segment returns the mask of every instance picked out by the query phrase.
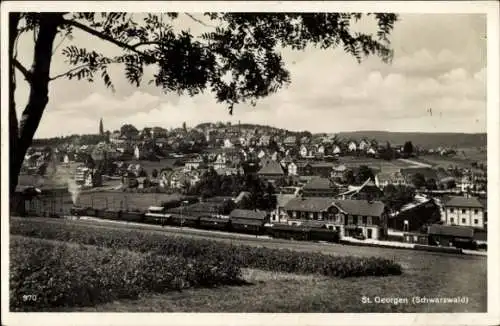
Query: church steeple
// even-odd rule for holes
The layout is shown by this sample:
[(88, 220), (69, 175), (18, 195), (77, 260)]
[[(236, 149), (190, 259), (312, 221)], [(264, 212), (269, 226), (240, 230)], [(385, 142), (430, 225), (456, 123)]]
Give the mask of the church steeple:
[(103, 121), (101, 117), (99, 125), (99, 135), (102, 135), (100, 136), (104, 135)]

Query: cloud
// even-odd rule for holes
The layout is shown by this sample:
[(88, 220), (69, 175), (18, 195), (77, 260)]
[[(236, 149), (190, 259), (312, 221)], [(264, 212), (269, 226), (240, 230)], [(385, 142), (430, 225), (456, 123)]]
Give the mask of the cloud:
[[(243, 104), (236, 106), (233, 117), (229, 115), (226, 107), (216, 102), (210, 93), (193, 97), (164, 94), (149, 84), (138, 89), (126, 82), (121, 71), (113, 68), (112, 76), (117, 92), (106, 90), (100, 82), (92, 83), (59, 80), (51, 85), (49, 105), (36, 136), (43, 137), (68, 133), (93, 133), (97, 131), (99, 118), (103, 117), (105, 129), (118, 129), (123, 123), (131, 123), (139, 127), (150, 126), (177, 127), (185, 121), (190, 126), (207, 121), (224, 121), (268, 124), (290, 129), (332, 132), (347, 130), (379, 129), (398, 131), (445, 131), (484, 132), (486, 128), (486, 44), (482, 37), (485, 33), (485, 17), (478, 15), (413, 15), (402, 15), (391, 37), (395, 55), (392, 64), (385, 64), (375, 57), (366, 59), (360, 64), (352, 57), (345, 54), (342, 49), (324, 51), (310, 48), (303, 52), (283, 50), (283, 57), (291, 74), (292, 83), (275, 94), (259, 101), (255, 108)], [(64, 71), (61, 59), (55, 59), (54, 72)], [(182, 22), (182, 28), (190, 28), (190, 18)], [(84, 44), (100, 49), (98, 45), (86, 40)], [(25, 97), (27, 92), (21, 89), (18, 93)], [(428, 112), (429, 108), (433, 109), (433, 117)]]

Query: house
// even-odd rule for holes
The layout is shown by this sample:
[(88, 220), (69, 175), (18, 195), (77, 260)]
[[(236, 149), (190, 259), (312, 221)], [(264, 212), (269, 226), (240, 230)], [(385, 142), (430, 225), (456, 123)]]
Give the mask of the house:
[(328, 162), (316, 162), (314, 163), (310, 163), (310, 175), (319, 176), (326, 178), (330, 178), (332, 176), (332, 172), (335, 165), (334, 163)]
[(357, 150), (357, 145), (355, 141), (350, 141), (348, 144), (348, 150), (351, 152), (353, 152)]
[(278, 162), (271, 160), (269, 160), (263, 164), (262, 168), (258, 171), (258, 175), (263, 178), (267, 180), (276, 180), (284, 176), (284, 172), (282, 167), (281, 166)]
[(298, 168), (296, 164), (293, 161), (286, 165), (287, 172), (289, 176), (297, 176), (298, 174)]
[(416, 232), (421, 231), (422, 227), (436, 223), (437, 223), (441, 220), (440, 207), (433, 198), (415, 198), (414, 201), (405, 205), (397, 212), (390, 214), (388, 222), (388, 227), (394, 230), (406, 232)]
[(329, 197), (331, 198), (338, 194), (338, 190), (334, 183), (328, 178), (317, 177), (310, 180), (302, 189), (303, 197)]
[(441, 204), (441, 219), (445, 224), (452, 225), (467, 226), (480, 229), (485, 229), (487, 224), (487, 214), (486, 201), (482, 201), (476, 197), (468, 196), (452, 196)]
[(331, 198), (322, 197), (324, 198), (310, 197), (312, 198), (298, 198), (292, 199), (284, 206), (287, 213), (287, 223), (294, 225), (301, 225), (302, 222), (310, 220), (323, 222), (325, 226), (330, 229), (335, 229), (341, 237), (362, 234), (367, 238), (380, 239), (384, 238), (387, 233), (387, 211), (385, 206), (381, 201), (371, 202), (363, 200), (334, 200)]
[(465, 243), (472, 242), (474, 238), (474, 229), (470, 227), (464, 226), (443, 225), (437, 224), (432, 224), (428, 229), (429, 240), (429, 244), (434, 245), (451, 246), (455, 246), (459, 243)]
[(262, 135), (259, 139), (258, 145), (264, 147), (265, 147), (269, 146), (271, 139), (272, 138), (268, 135)]
[(272, 212), (271, 213), (271, 223), (280, 223), (287, 220), (287, 214), (285, 210), (285, 207), (289, 201), (293, 199), (298, 197), (296, 193), (288, 194), (290, 193), (281, 193), (276, 195), (276, 209)]
[(259, 150), (258, 156), (257, 154), (258, 159), (262, 159), (267, 156), (267, 154), (265, 150), (261, 150), (260, 152)]
[(380, 188), (376, 186), (374, 182), (369, 179), (359, 186), (348, 186), (348, 190), (343, 192), (338, 195), (338, 199), (352, 199), (375, 200), (379, 200), (383, 198), (384, 194)]
[(302, 144), (299, 150), (299, 155), (304, 158), (308, 156), (309, 152), (307, 146), (303, 144)]
[(340, 166), (333, 167), (331, 177), (337, 179), (341, 179), (341, 181), (344, 177), (344, 176), (348, 169), (345, 165), (338, 165)]
[(321, 144), (317, 147), (317, 153), (321, 154), (325, 154), (325, 146)]
[(332, 153), (335, 155), (340, 155), (342, 153), (341, 149), (339, 145), (333, 145), (332, 149)]
[(362, 151), (366, 151), (370, 145), (368, 141), (363, 139), (364, 140), (361, 140), (358, 146), (358, 150)]
[(407, 185), (406, 180), (400, 172), (381, 172), (375, 175), (375, 184), (381, 189), (385, 188), (386, 186), (390, 184), (398, 186), (403, 186)]
[(285, 138), (283, 142), (284, 146), (289, 147), (294, 147), (296, 144), (296, 137), (294, 136), (289, 136)]
[(223, 147), (226, 148), (232, 148), (234, 146), (231, 140), (232, 139), (227, 138), (223, 140), (225, 141), (224, 142)]
[(218, 154), (214, 163), (213, 162), (213, 166), (215, 170), (222, 169), (226, 168), (227, 164), (227, 162), (226, 155), (223, 153), (219, 153), (221, 154)]
[(184, 170), (187, 171), (195, 170), (201, 167), (200, 166), (202, 163), (203, 165), (203, 159), (199, 157), (195, 157), (195, 158), (188, 159), (185, 163), (185, 165)]
[(377, 148), (371, 146), (367, 148), (366, 153), (371, 156), (374, 156), (379, 153), (378, 152)]

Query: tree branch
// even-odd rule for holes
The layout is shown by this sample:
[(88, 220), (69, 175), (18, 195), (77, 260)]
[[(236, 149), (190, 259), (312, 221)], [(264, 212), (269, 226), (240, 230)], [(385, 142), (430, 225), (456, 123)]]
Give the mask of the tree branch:
[(101, 32), (95, 30), (85, 25), (73, 20), (69, 20), (63, 19), (63, 23), (77, 28), (101, 39), (107, 41), (116, 45), (124, 49), (127, 49), (138, 54), (156, 62), (158, 59), (150, 55), (144, 53), (136, 49), (140, 44), (140, 43), (133, 45), (128, 44), (117, 40), (111, 36), (105, 34)]
[(32, 76), (31, 72), (26, 69), (17, 59), (13, 58), (13, 65), (24, 75), (25, 79), (29, 82), (31, 82)]
[(79, 69), (89, 66), (90, 66), (89, 64), (85, 64), (76, 67), (69, 70), (64, 73), (59, 74), (53, 77), (50, 77), (49, 80), (52, 81), (59, 78), (64, 77)]
[(199, 19), (194, 17), (193, 15), (189, 13), (185, 13), (186, 15), (194, 21), (204, 26), (209, 27), (217, 27), (206, 23)]
[(131, 47), (135, 49), (136, 48), (141, 46), (150, 45), (160, 45), (160, 42), (156, 41), (149, 41), (145, 42), (141, 42), (134, 44), (130, 45)]

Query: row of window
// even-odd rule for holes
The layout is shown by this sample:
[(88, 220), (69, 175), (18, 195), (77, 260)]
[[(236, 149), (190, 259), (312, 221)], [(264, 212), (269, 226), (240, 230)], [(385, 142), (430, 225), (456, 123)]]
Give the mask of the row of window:
[[(480, 224), (479, 223), (478, 219), (474, 219), (474, 224), (476, 225)], [(464, 218), (462, 218), (461, 221), (462, 224), (466, 224), (466, 219)], [(450, 218), (450, 223), (453, 224), (454, 222), (454, 218)]]
[[(478, 209), (474, 209), (474, 213), (476, 216), (479, 212), (479, 210)], [(466, 211), (466, 209), (462, 209), (461, 212), (462, 214), (466, 214), (467, 209)], [(453, 208), (448, 209), (450, 210), (450, 213), (454, 213), (455, 211), (455, 209)]]
[[(297, 218), (317, 220), (321, 220), (325, 219), (337, 223), (343, 224), (344, 222), (343, 217), (332, 214), (320, 214), (316, 212), (312, 213), (308, 212), (292, 211), (292, 218)], [(356, 216), (348, 215), (348, 224), (362, 224), (371, 225), (373, 224), (373, 220), (371, 216)]]

